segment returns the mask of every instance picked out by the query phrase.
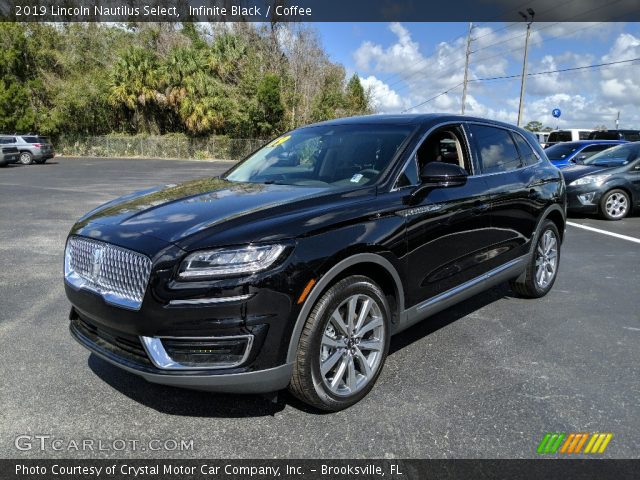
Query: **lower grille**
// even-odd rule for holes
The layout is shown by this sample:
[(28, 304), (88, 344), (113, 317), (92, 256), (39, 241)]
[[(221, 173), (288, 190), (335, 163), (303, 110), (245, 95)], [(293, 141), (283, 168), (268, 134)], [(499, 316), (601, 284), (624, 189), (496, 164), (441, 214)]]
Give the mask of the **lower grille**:
[(151, 260), (142, 254), (107, 243), (81, 237), (69, 237), (65, 252), (65, 278), (69, 284), (78, 289), (83, 288), (93, 291), (99, 294), (109, 303), (136, 310), (141, 307), (151, 271)]
[(134, 335), (129, 335), (99, 326), (92, 323), (83, 318), (72, 319), (72, 326), (78, 330), (83, 335), (100, 347), (107, 350), (121, 358), (140, 365), (148, 366), (152, 365), (138, 337)]

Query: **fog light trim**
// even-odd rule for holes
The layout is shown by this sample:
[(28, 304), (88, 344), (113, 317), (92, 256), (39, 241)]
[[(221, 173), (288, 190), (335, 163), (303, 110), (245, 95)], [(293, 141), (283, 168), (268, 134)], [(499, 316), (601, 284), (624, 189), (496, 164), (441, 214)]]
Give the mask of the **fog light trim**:
[(578, 195), (578, 199), (582, 205), (591, 205), (593, 204), (593, 200), (596, 192), (590, 192)]
[[(151, 361), (157, 368), (165, 370), (210, 370), (232, 368), (240, 366), (245, 363), (250, 354), (254, 339), (253, 335), (235, 335), (233, 336), (209, 337), (152, 337), (140, 336), (140, 339)], [(223, 343), (227, 341), (231, 342), (239, 340), (247, 341), (242, 357), (238, 361), (232, 362), (219, 362), (198, 366), (181, 363), (175, 360), (170, 356), (162, 342), (164, 340), (179, 340), (189, 342), (194, 342)]]

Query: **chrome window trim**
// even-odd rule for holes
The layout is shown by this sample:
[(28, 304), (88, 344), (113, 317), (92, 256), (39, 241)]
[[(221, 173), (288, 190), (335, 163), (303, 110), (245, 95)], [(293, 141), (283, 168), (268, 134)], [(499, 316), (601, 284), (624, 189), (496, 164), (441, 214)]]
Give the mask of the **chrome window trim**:
[[(140, 340), (148, 356), (152, 362), (157, 368), (165, 370), (215, 370), (233, 368), (237, 367), (245, 363), (252, 349), (254, 336), (248, 335), (219, 336), (213, 337), (191, 337), (187, 336), (183, 337), (171, 336), (153, 337), (139, 336)], [(162, 343), (162, 339), (197, 340), (207, 341), (222, 340), (247, 339), (247, 345), (243, 356), (238, 362), (213, 366), (201, 367), (188, 366), (175, 361), (169, 356)]]
[(477, 121), (467, 121), (466, 124), (474, 124), (478, 125), (506, 130), (516, 134), (520, 135), (525, 141), (532, 149), (537, 159), (538, 157), (538, 162), (534, 163), (534, 164), (522, 166), (518, 168), (500, 172), (486, 173), (481, 173), (473, 175), (475, 177), (485, 177), (510, 173), (512, 173), (539, 165), (542, 161), (542, 159), (536, 150), (532, 146), (525, 136), (518, 131), (510, 127)]
[[(449, 120), (451, 121), (442, 122), (431, 127), (426, 133), (422, 135), (406, 161), (404, 162), (393, 183), (393, 186), (390, 192), (398, 191), (406, 188), (419, 186), (419, 184), (406, 185), (402, 187), (397, 186), (399, 178), (407, 167), (410, 161), (414, 160), (418, 150), (427, 137), (437, 129), (449, 125), (461, 125), (464, 138), (467, 148), (467, 154), (471, 156), (470, 146), (466, 131), (464, 127), (465, 120)], [(471, 167), (473, 170), (473, 162), (471, 162)], [(420, 173), (418, 169), (418, 178)], [(469, 175), (473, 177), (473, 174)]]
[(247, 300), (253, 296), (253, 294), (246, 294), (242, 295), (223, 297), (218, 297), (195, 299), (185, 299), (171, 300), (168, 304), (172, 306), (193, 305), (200, 305), (215, 304), (237, 302)]

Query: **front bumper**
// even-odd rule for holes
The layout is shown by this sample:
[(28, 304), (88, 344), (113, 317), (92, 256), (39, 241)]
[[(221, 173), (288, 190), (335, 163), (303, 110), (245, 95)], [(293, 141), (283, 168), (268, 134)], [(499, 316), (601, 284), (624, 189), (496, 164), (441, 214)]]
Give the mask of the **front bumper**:
[(567, 187), (567, 210), (571, 212), (590, 213), (597, 213), (600, 207), (598, 207), (602, 194), (601, 189), (595, 185), (585, 185), (581, 186)]
[(285, 364), (271, 368), (253, 371), (242, 371), (237, 369), (233, 371), (171, 370), (162, 370), (156, 367), (144, 356), (143, 351), (137, 349), (133, 342), (128, 343), (124, 340), (116, 341), (108, 341), (91, 331), (77, 315), (71, 322), (70, 331), (73, 338), (94, 354), (120, 368), (140, 376), (149, 382), (182, 388), (229, 393), (264, 393), (277, 391), (286, 388), (290, 381), (293, 369), (293, 364)]

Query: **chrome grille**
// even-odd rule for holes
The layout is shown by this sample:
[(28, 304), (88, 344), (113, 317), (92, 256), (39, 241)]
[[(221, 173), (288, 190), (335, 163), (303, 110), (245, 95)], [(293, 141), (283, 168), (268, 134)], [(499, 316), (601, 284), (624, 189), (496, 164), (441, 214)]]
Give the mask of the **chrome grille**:
[(69, 237), (65, 253), (65, 280), (77, 289), (84, 288), (100, 294), (107, 302), (132, 309), (140, 309), (151, 271), (151, 259), (139, 253), (107, 243), (80, 237)]

